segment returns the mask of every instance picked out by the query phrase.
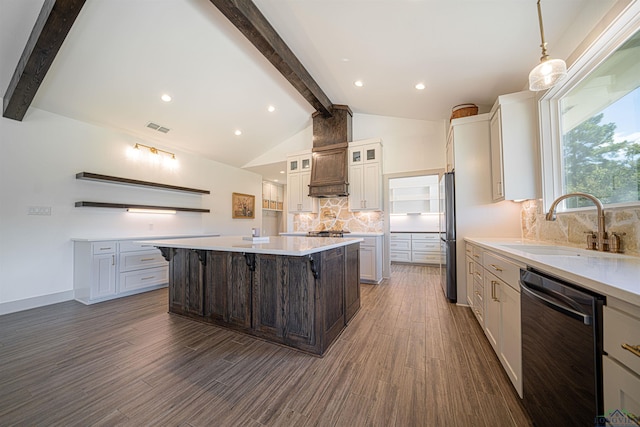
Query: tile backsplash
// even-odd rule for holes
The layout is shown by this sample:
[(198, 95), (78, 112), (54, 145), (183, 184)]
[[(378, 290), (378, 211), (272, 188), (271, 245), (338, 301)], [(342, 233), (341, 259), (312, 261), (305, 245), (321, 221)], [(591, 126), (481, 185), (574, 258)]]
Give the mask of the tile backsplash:
[(296, 214), (293, 218), (293, 227), (294, 231), (298, 231), (343, 230), (354, 232), (384, 232), (384, 216), (382, 211), (349, 212), (348, 207), (348, 198), (325, 198), (319, 200), (319, 213), (315, 214)]
[[(531, 200), (523, 203), (521, 214), (522, 222), (523, 238), (576, 247), (586, 247), (586, 232), (597, 231), (597, 217), (595, 209), (584, 212), (558, 213), (556, 221), (546, 221), (543, 209), (542, 200)], [(625, 233), (621, 236), (623, 253), (640, 257), (640, 208), (605, 208), (605, 225), (607, 233), (614, 232), (620, 234)]]

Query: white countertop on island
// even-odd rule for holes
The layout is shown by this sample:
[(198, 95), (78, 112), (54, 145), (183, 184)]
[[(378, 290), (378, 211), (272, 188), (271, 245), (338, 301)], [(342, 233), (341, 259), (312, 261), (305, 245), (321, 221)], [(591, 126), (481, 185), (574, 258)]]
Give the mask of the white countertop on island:
[(465, 238), (465, 240), (540, 270), (564, 279), (577, 285), (601, 294), (619, 299), (640, 307), (640, 258), (623, 254), (603, 253), (576, 248), (562, 247), (576, 252), (578, 256), (552, 255), (534, 254), (519, 250), (513, 247), (521, 243), (531, 245), (550, 246), (561, 247), (549, 243), (537, 241), (525, 241), (518, 239), (492, 238)]
[[(367, 237), (384, 236), (384, 232), (345, 232), (343, 237)], [(307, 236), (308, 232), (304, 231), (296, 231), (294, 232), (282, 232), (278, 234), (281, 236)]]
[(243, 240), (243, 236), (224, 236), (220, 237), (211, 237), (159, 240), (145, 240), (144, 243), (160, 247), (182, 248), (191, 249), (234, 252), (296, 256), (303, 256), (335, 248), (362, 242), (363, 238), (340, 238), (318, 237), (288, 236), (270, 236), (268, 242), (254, 242)]

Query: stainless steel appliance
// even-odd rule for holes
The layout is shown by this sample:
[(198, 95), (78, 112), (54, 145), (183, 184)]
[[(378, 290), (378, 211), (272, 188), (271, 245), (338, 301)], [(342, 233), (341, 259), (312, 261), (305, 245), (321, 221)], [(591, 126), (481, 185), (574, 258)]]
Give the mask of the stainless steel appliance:
[(523, 403), (536, 426), (597, 426), (596, 417), (603, 414), (602, 379), (602, 308), (605, 298), (541, 272), (530, 269), (520, 271), (521, 301)]
[(319, 231), (311, 231), (307, 232), (307, 236), (310, 237), (344, 237), (344, 233), (349, 233), (349, 231), (339, 230), (323, 230)]
[(444, 293), (447, 299), (451, 302), (457, 302), (456, 261), (456, 235), (455, 212), (455, 189), (454, 172), (449, 172), (442, 175), (439, 184), (440, 214), (440, 232), (441, 250), (444, 255), (443, 260), (440, 265), (440, 282)]

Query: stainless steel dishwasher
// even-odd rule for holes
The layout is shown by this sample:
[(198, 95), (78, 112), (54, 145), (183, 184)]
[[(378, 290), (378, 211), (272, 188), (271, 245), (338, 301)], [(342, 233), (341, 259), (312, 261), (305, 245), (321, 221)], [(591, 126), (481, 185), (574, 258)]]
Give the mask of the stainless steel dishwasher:
[(603, 413), (602, 380), (602, 308), (605, 298), (542, 272), (531, 269), (520, 270), (521, 301), (523, 402), (533, 421), (535, 426), (597, 426), (596, 418)]

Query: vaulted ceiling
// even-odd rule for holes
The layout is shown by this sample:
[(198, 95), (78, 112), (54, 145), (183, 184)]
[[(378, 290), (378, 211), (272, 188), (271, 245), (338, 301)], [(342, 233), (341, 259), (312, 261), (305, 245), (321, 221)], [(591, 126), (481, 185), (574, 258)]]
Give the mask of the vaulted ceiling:
[[(87, 0), (32, 102), (32, 107), (127, 132), (145, 141), (198, 154), (214, 160), (240, 167), (307, 127), (314, 109), (209, 0)], [(468, 102), (490, 107), (497, 95), (524, 89), (528, 73), (541, 55), (535, 0), (253, 0), (257, 6), (334, 104), (347, 104), (356, 113), (429, 120), (447, 119), (453, 105)], [(567, 58), (617, 0), (542, 0), (546, 36), (551, 56)], [(44, 0), (0, 0), (0, 92), (5, 92)], [(150, 121), (170, 129), (166, 135), (146, 127)], [(160, 96), (170, 94), (172, 102), (162, 102)], [(418, 91), (414, 86), (422, 81), (426, 89)], [(355, 80), (363, 80), (364, 87), (353, 86)], [(276, 111), (266, 111), (271, 104)]]

